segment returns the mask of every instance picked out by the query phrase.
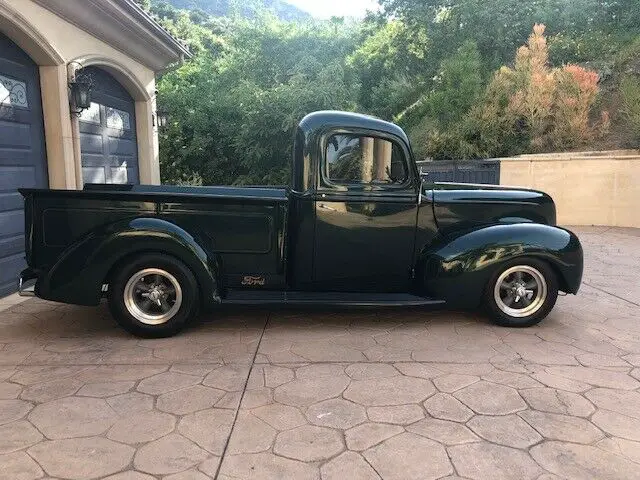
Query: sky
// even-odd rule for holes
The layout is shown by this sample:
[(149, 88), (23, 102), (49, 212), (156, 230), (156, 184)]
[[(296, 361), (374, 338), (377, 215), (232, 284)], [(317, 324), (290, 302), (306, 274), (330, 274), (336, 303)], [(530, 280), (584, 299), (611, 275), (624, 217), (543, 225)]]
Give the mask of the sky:
[(289, 3), (296, 6), (301, 9), (306, 11), (316, 18), (325, 19), (335, 16), (356, 17), (363, 17), (368, 9), (376, 10), (378, 5), (376, 0), (285, 0)]

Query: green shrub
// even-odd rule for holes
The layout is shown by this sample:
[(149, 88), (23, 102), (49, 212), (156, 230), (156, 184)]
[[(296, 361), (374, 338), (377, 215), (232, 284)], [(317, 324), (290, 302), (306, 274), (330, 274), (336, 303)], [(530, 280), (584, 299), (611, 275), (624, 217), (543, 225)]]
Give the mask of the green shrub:
[(598, 92), (598, 74), (577, 65), (566, 65), (560, 68), (551, 68), (548, 59), (548, 49), (544, 33), (545, 25), (536, 25), (526, 45), (519, 48), (516, 57), (514, 67), (502, 67), (495, 75), (488, 88), (483, 103), (474, 108), (467, 121), (467, 139), (477, 145), (479, 151), (488, 156), (500, 156), (526, 152), (541, 152), (555, 150), (565, 150), (584, 146), (595, 139), (600, 138), (608, 126), (608, 115), (603, 111), (598, 122), (591, 121)]
[(425, 95), (395, 117), (395, 121), (404, 126), (421, 124), (425, 118), (442, 128), (446, 128), (460, 121), (477, 101), (481, 94), (483, 87), (483, 79), (481, 73), (481, 59), (476, 45), (471, 42), (467, 42), (457, 50), (455, 54), (442, 62), (437, 76), (434, 80), (434, 85), (430, 92)]

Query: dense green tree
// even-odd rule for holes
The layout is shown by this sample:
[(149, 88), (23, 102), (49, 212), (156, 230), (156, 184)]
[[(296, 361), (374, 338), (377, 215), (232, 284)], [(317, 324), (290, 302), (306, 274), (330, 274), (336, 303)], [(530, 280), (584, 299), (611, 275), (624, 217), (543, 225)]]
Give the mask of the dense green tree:
[[(184, 40), (195, 56), (158, 80), (158, 105), (170, 112), (170, 125), (161, 132), (161, 168), (164, 181), (212, 184), (287, 183), (293, 136), (298, 121), (309, 112), (322, 109), (355, 110), (398, 122), (406, 129), (420, 158), (469, 158), (520, 153), (548, 148), (560, 149), (577, 145), (575, 130), (589, 125), (584, 106), (595, 103), (612, 113), (611, 124), (616, 131), (607, 142), (598, 138), (598, 145), (637, 145), (637, 132), (632, 132), (637, 110), (637, 80), (640, 75), (640, 9), (636, 0), (533, 0), (523, 3), (518, 0), (379, 0), (385, 10), (359, 21), (336, 18), (325, 21), (300, 20), (288, 21), (273, 7), (283, 3), (273, 0), (139, 0), (172, 34)], [(514, 109), (514, 83), (494, 74), (499, 68), (514, 69), (514, 54), (537, 22), (547, 23), (550, 69), (557, 68), (559, 87), (568, 91), (567, 101), (554, 99), (556, 120), (573, 115), (577, 122), (551, 122), (549, 128), (532, 126), (532, 119)], [(579, 79), (600, 79), (600, 89), (591, 89), (588, 103), (570, 95)], [(596, 73), (562, 65), (581, 62)], [(534, 137), (553, 134), (555, 139), (531, 143)], [(174, 5), (187, 6), (188, 10), (176, 9)]]
[[(432, 90), (423, 96), (416, 102), (396, 116), (394, 120), (408, 130), (415, 151), (420, 157), (431, 156), (448, 158), (456, 155), (452, 152), (461, 149), (459, 145), (450, 152), (439, 151), (443, 145), (435, 147), (437, 138), (441, 140), (444, 132), (458, 131), (460, 123), (480, 98), (484, 87), (481, 65), (481, 59), (475, 43), (467, 42), (457, 50), (455, 54), (442, 61), (437, 75), (434, 80)], [(472, 156), (471, 152), (458, 152), (457, 156)]]
[(390, 119), (397, 113), (413, 103), (428, 89), (437, 67), (425, 62), (425, 54), (428, 50), (426, 39), (420, 36), (414, 36), (404, 23), (396, 20), (387, 21), (379, 18), (371, 18), (363, 27), (359, 44), (347, 60), (360, 85), (359, 104), (363, 109), (379, 116)]
[(161, 165), (164, 177), (180, 181), (191, 181), (198, 176), (205, 184), (238, 183), (288, 183), (292, 141), (299, 119), (312, 111), (326, 109), (355, 109), (355, 91), (346, 80), (344, 61), (347, 52), (353, 48), (351, 38), (346, 28), (336, 31), (333, 26), (284, 24), (271, 17), (265, 17), (258, 22), (237, 22), (226, 38), (227, 50), (218, 58), (210, 54), (202, 54), (178, 69), (165, 75), (159, 83), (159, 99), (161, 104), (171, 112), (171, 124), (161, 137)]
[(640, 23), (640, 3), (636, 0), (531, 0), (524, 2), (520, 0), (494, 0), (490, 2), (483, 0), (379, 0), (387, 12), (406, 23), (412, 31), (423, 31), (433, 44), (432, 55), (441, 59), (449, 55), (467, 40), (475, 41), (488, 68), (494, 69), (511, 60), (512, 53), (527, 35), (534, 23), (545, 23), (552, 40), (557, 34), (563, 38), (564, 55), (558, 55), (560, 61), (578, 61), (585, 58), (585, 49), (593, 49), (594, 54), (607, 53), (607, 46), (614, 49), (632, 37), (637, 36)]

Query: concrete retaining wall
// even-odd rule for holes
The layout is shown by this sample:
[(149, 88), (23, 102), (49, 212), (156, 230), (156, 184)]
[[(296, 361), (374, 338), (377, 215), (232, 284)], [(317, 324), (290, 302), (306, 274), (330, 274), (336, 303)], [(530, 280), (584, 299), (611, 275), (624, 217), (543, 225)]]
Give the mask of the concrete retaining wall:
[(531, 155), (501, 159), (501, 168), (500, 183), (504, 185), (523, 186), (544, 191), (552, 195), (556, 203), (558, 224), (565, 225), (599, 225), (640, 228), (640, 152), (631, 150), (610, 152), (591, 152)]

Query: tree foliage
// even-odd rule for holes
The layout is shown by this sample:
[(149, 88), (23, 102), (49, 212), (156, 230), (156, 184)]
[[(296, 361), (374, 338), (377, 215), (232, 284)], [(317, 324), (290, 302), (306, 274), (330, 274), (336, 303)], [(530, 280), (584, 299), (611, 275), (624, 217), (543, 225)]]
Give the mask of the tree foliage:
[(567, 65), (560, 67), (551, 67), (548, 60), (548, 48), (544, 32), (544, 25), (536, 24), (526, 44), (517, 50), (513, 67), (502, 66), (494, 75), (480, 101), (472, 107), (461, 123), (461, 127), (435, 137), (430, 146), (432, 155), (441, 158), (496, 157), (526, 152), (540, 152), (578, 148), (602, 137), (609, 127), (608, 112), (600, 112), (598, 121), (591, 121), (595, 113), (595, 103), (599, 89), (597, 73), (576, 65)]
[(598, 74), (577, 65), (566, 65), (554, 68), (550, 66), (544, 25), (536, 24), (527, 44), (519, 48), (516, 55), (514, 68), (502, 67), (495, 76), (488, 89), (500, 90), (509, 96), (503, 110), (497, 105), (496, 113), (520, 127), (519, 130), (528, 138), (530, 150), (536, 152), (583, 146), (595, 138), (608, 124), (606, 111), (600, 114), (601, 124), (594, 125), (589, 121), (598, 91)]
[[(471, 158), (608, 145), (638, 146), (637, 108), (640, 71), (639, 0), (493, 0), (379, 0), (384, 10), (359, 21), (337, 18), (322, 22), (285, 16), (274, 7), (283, 3), (273, 0), (169, 0), (135, 0), (152, 13), (164, 27), (187, 44), (195, 57), (158, 79), (158, 104), (170, 113), (170, 125), (160, 133), (163, 181), (212, 184), (287, 183), (293, 135), (298, 121), (309, 112), (322, 109), (355, 110), (400, 123), (408, 133), (419, 158)], [(602, 139), (610, 125), (615, 134)]]
[(172, 113), (170, 126), (161, 136), (161, 166), (164, 177), (184, 181), (199, 177), (204, 184), (234, 183), (287, 183), (293, 135), (298, 122), (306, 114), (316, 110), (331, 109), (356, 109), (353, 100), (357, 94), (346, 81), (345, 62), (346, 52), (352, 49), (352, 40), (346, 29), (338, 29), (324, 25), (305, 25), (285, 24), (267, 16), (256, 22), (243, 21), (235, 24), (225, 39), (226, 49), (222, 55), (204, 54), (163, 77), (159, 85), (159, 102)]

